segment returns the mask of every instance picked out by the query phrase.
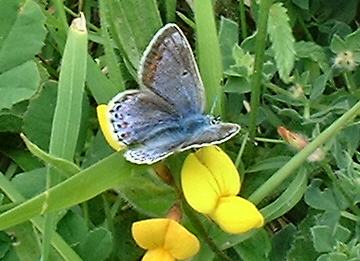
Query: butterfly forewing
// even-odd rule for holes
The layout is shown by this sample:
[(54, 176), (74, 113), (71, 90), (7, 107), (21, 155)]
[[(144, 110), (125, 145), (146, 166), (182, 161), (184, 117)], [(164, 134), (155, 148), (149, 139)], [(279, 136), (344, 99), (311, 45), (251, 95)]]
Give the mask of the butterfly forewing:
[(204, 109), (204, 89), (192, 51), (188, 42), (181, 30), (174, 24), (167, 24), (156, 34), (145, 51), (142, 59), (140, 63), (139, 76), (141, 84), (150, 90), (173, 106), (177, 111), (183, 115), (195, 113), (202, 113)]

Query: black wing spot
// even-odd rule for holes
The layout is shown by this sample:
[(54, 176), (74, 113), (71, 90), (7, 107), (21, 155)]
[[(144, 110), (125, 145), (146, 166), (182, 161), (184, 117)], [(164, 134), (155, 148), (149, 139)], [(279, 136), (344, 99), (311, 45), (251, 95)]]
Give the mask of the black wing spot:
[(190, 73), (186, 70), (185, 69), (182, 73), (182, 77), (184, 77), (188, 75)]

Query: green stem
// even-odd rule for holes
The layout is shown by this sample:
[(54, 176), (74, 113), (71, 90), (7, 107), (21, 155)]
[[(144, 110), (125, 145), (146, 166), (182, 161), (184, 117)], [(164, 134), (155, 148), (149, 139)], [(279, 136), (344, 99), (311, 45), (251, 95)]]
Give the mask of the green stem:
[(296, 172), (295, 172), (307, 159), (315, 150), (335, 136), (342, 128), (360, 112), (360, 100), (349, 110), (333, 123), (316, 138), (290, 160), (269, 179), (251, 195), (250, 194), (249, 200), (256, 204), (272, 193), (284, 180)]
[(198, 233), (202, 238), (219, 258), (219, 260), (227, 261), (231, 261), (231, 259), (221, 250), (218, 247), (214, 242), (208, 235), (200, 220), (199, 219), (185, 200), (186, 199), (182, 199), (183, 207), (184, 210), (187, 216), (191, 222), (197, 230)]
[(350, 213), (345, 211), (341, 211), (340, 213), (342, 214), (340, 215), (348, 219), (353, 221), (358, 222), (360, 221), (359, 217)]
[(250, 140), (253, 141), (255, 136), (256, 128), (256, 120), (259, 104), (261, 89), (262, 70), (263, 68), (264, 58), (266, 41), (267, 29), (268, 14), (273, 0), (261, 0), (260, 3), (258, 30), (256, 37), (255, 52), (255, 60), (254, 73), (252, 77), (251, 84), (252, 88), (251, 97), (251, 109), (249, 123), (249, 132)]
[(246, 144), (248, 140), (249, 133), (248, 132), (244, 135), (243, 140), (243, 141), (239, 150), (237, 157), (235, 161), (235, 165), (237, 169), (238, 168), (241, 160), (241, 158), (245, 149)]
[(240, 20), (241, 30), (242, 40), (244, 40), (247, 36), (247, 26), (246, 22), (245, 9), (244, 0), (239, 0), (239, 10)]

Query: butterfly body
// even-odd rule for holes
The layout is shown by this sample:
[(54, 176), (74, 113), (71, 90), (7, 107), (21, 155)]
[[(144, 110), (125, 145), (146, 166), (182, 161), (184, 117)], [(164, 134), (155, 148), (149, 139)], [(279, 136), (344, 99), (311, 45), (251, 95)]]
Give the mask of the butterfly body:
[(190, 46), (182, 32), (175, 24), (166, 24), (154, 37), (145, 51), (140, 63), (139, 76), (140, 90), (128, 90), (117, 95), (108, 103), (111, 131), (114, 139), (128, 147), (124, 155), (127, 160), (140, 164), (151, 164), (167, 157), (175, 152), (224, 142), (234, 136), (241, 129), (237, 124), (221, 122), (210, 115), (204, 115), (205, 98), (204, 93), (204, 88)]

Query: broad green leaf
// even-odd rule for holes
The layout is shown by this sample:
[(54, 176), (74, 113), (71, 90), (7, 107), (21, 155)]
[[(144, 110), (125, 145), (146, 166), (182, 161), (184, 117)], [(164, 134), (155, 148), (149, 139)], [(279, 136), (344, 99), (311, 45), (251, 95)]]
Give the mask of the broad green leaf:
[(22, 115), (15, 112), (11, 110), (3, 110), (1, 111), (0, 112), (0, 132), (9, 132), (16, 133), (20, 132), (22, 127), (23, 121)]
[[(237, 245), (234, 248), (241, 258), (241, 259), (245, 261), (260, 260), (258, 261), (264, 260), (262, 261), (268, 260), (268, 255), (271, 249), (271, 242), (268, 233), (263, 229), (260, 230), (253, 234), (253, 236)], [(258, 251), (254, 251), (254, 249), (258, 249)]]
[(337, 211), (341, 210), (346, 209), (348, 203), (343, 199), (337, 195), (336, 196), (336, 192), (333, 190), (326, 188), (323, 190), (320, 189), (320, 184), (321, 186), (322, 181), (318, 179), (314, 179), (305, 194), (304, 198), (306, 203), (313, 208), (321, 210), (329, 210), (327, 211), (333, 210)]
[(30, 100), (29, 106), (27, 111), (24, 117), (24, 132), (27, 137), (43, 149), (47, 150), (49, 146), (51, 131), (51, 127), (56, 104), (57, 88), (57, 83), (53, 81), (48, 81), (50, 82), (45, 82), (40, 91), (35, 97)]
[(0, 73), (3, 73), (28, 61), (33, 59), (35, 55), (41, 50), (45, 36), (44, 17), (38, 5), (32, 0), (1, 0), (0, 3), (1, 8), (0, 11), (0, 16), (2, 19), (0, 33)]
[(302, 58), (308, 58), (312, 60), (318, 64), (319, 66), (324, 72), (329, 70), (329, 62), (324, 50), (324, 48), (320, 46), (313, 42), (308, 41), (300, 41), (295, 43), (295, 46), (296, 56)]
[(30, 223), (26, 221), (26, 223), (19, 225), (7, 230), (7, 233), (11, 234), (16, 235), (16, 242), (12, 243), (14, 244), (18, 244), (14, 248), (14, 249), (19, 260), (30, 261), (34, 260), (38, 260), (40, 257), (40, 250), (38, 242), (39, 240)]
[(327, 252), (332, 250), (335, 245), (336, 241), (341, 241), (348, 238), (350, 236), (351, 232), (347, 229), (339, 225), (335, 231), (332, 230), (329, 226), (323, 225), (317, 225), (313, 227), (312, 226), (311, 230), (313, 237), (314, 245), (315, 249), (319, 252)]
[(302, 198), (306, 190), (307, 186), (307, 174), (305, 170), (301, 169), (298, 174), (290, 184), (286, 190), (273, 202), (262, 209), (261, 208), (261, 212), (265, 218), (267, 222), (269, 222), (283, 215), (292, 209)]
[(46, 169), (44, 168), (40, 168), (29, 171), (17, 174), (11, 181), (15, 187), (18, 191), (20, 193), (26, 198), (30, 198), (35, 196), (39, 194), (45, 190), (46, 178)]
[(339, 53), (347, 50), (347, 47), (345, 42), (339, 35), (335, 34), (334, 34), (331, 41), (330, 45), (330, 49), (335, 53)]
[[(316, 251), (313, 246), (312, 237), (310, 230), (315, 224), (315, 211), (311, 210), (307, 214), (307, 215), (297, 226), (298, 231), (295, 236), (294, 240), (292, 241), (292, 245), (287, 254), (288, 260), (300, 261), (305, 260), (315, 260), (318, 255)], [(275, 257), (277, 256), (276, 250), (274, 250)], [(274, 261), (279, 259), (278, 258), (274, 258)]]
[(223, 66), (225, 71), (232, 65), (236, 62), (235, 61), (233, 57), (233, 50), (234, 46), (238, 43), (238, 24), (233, 21), (224, 17), (221, 17), (220, 27), (219, 32), (219, 40), (221, 52)]
[(157, 8), (157, 4), (155, 0), (149, 0), (145, 1), (139, 0), (114, 0), (110, 1), (106, 1), (105, 10), (107, 14), (111, 32), (114, 40), (121, 52), (124, 59), (128, 60), (133, 68), (131, 70), (137, 70), (139, 61), (143, 52), (153, 36), (162, 24), (159, 12)]
[(28, 99), (35, 94), (36, 91), (40, 82), (40, 77), (38, 72), (37, 67), (34, 61), (28, 61), (15, 67), (10, 70), (0, 73), (0, 110), (5, 108), (9, 108), (16, 103)]
[(357, 29), (357, 30), (350, 34), (345, 37), (345, 40), (348, 48), (353, 51), (357, 50), (358, 52), (360, 49), (360, 29)]
[(323, 93), (325, 89), (327, 81), (328, 81), (331, 75), (331, 71), (329, 69), (329, 71), (324, 74), (323, 74), (316, 78), (313, 84), (310, 95), (310, 100), (314, 100), (320, 97)]
[(79, 214), (74, 211), (68, 211), (62, 219), (58, 222), (57, 226), (57, 230), (60, 236), (61, 235), (68, 243), (68, 244), (77, 249), (80, 243), (84, 241), (88, 233), (88, 229), (83, 218)]
[(126, 182), (131, 173), (130, 169), (131, 165), (125, 161), (125, 159), (117, 153), (115, 153), (87, 169), (82, 171), (56, 186), (41, 194), (0, 215), (0, 230), (23, 222), (37, 215), (70, 207), (96, 196), (105, 190), (119, 186), (122, 182)]
[(206, 92), (206, 101), (207, 111), (211, 111), (215, 114), (220, 114), (222, 109), (222, 92), (220, 84), (221, 84), (223, 73), (223, 67), (221, 58), (220, 47), (216, 27), (213, 8), (211, 0), (194, 1), (194, 8), (195, 16), (198, 53), (198, 62), (200, 71)]
[(81, 255), (84, 261), (100, 260), (99, 261), (105, 260), (109, 257), (112, 247), (112, 237), (110, 232), (104, 228), (96, 228), (88, 234), (86, 238), (79, 246)]
[(295, 59), (295, 51), (294, 44), (295, 40), (289, 23), (289, 19), (286, 8), (281, 3), (277, 3), (272, 5), (270, 9), (268, 25), (268, 32), (272, 43), (271, 47), (274, 53), (274, 56), (279, 73), (281, 79), (285, 82), (289, 82), (289, 76), (293, 68)]

